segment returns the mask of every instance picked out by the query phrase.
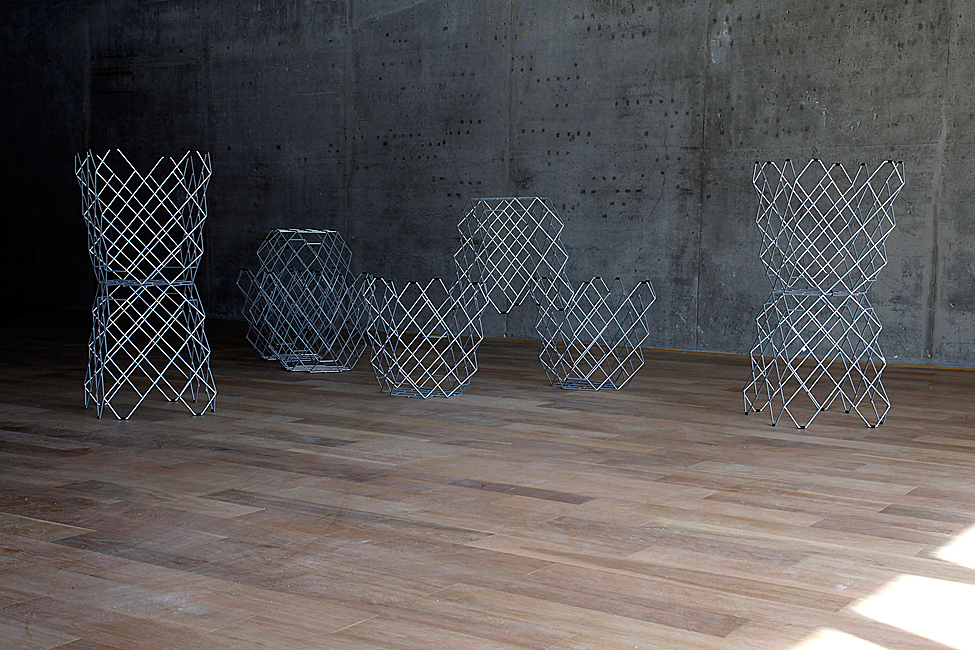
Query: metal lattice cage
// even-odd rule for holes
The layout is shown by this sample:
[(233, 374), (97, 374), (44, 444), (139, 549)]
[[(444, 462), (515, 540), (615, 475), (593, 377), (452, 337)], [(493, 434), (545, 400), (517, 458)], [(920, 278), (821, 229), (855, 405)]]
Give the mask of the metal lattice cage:
[(196, 415), (215, 408), (216, 390), (209, 364), (210, 350), (203, 326), (205, 316), (194, 281), (203, 251), (202, 231), (207, 215), (206, 190), (210, 175), (210, 155), (190, 151), (180, 158), (162, 157), (146, 174), (139, 171), (120, 150), (97, 156), (91, 152), (76, 157), (75, 171), (82, 193), (82, 209), (88, 232), (88, 249), (98, 284), (93, 310), (93, 326), (89, 344), (89, 360), (85, 383), (85, 406), (93, 401), (99, 418), (106, 407), (118, 418), (127, 419), (154, 389), (171, 401), (179, 401)]
[(539, 313), (536, 329), (542, 343), (539, 358), (551, 383), (566, 389), (598, 390), (607, 389), (618, 390), (627, 384), (644, 363), (642, 347), (651, 332), (647, 314), (656, 297), (649, 280), (640, 282), (627, 294), (619, 277), (608, 286), (601, 278), (596, 277), (575, 287), (561, 279), (542, 279), (538, 292)]
[(382, 391), (395, 395), (426, 398), (435, 396), (450, 397), (461, 393), (477, 370), (476, 351), (483, 338), (481, 315), (487, 303), (484, 285), (458, 282), (448, 286), (440, 279), (433, 279), (425, 284), (410, 282), (400, 286), (382, 278), (370, 278), (365, 284), (365, 299), (371, 311), (371, 321), (368, 332), (372, 350), (371, 361)]
[(203, 253), (203, 227), (207, 214), (206, 193), (211, 171), (209, 155), (190, 151), (180, 158), (163, 157), (146, 173), (140, 172), (121, 151), (113, 150), (102, 155), (88, 154), (76, 157), (76, 173), (82, 192), (82, 209), (88, 231), (89, 253), (97, 279), (101, 281), (160, 282), (193, 280)]
[(506, 313), (532, 295), (540, 277), (562, 277), (568, 258), (561, 241), (563, 223), (550, 199), (538, 197), (504, 197), (500, 198), (476, 198), (468, 200), (464, 217), (458, 225), (461, 244), (454, 257), (459, 277), (469, 282), (485, 284), (489, 302), (501, 313)]
[(812, 160), (797, 172), (791, 161), (756, 163), (752, 180), (760, 201), (756, 221), (762, 236), (761, 258), (773, 290), (757, 319), (758, 336), (751, 353), (752, 375), (744, 390), (746, 413), (768, 407), (773, 426), (786, 414), (799, 429), (807, 426), (838, 399), (846, 412), (855, 411), (869, 427), (883, 423), (890, 405), (881, 380), (886, 361), (879, 343), (881, 324), (866, 294), (887, 261), (885, 241), (896, 224), (892, 204), (905, 182), (902, 162), (885, 161), (873, 170), (862, 164), (852, 175), (841, 165)]
[(353, 278), (349, 275), (351, 253), (339, 233), (329, 230), (284, 229), (271, 231), (257, 251), (261, 265), (256, 274), (244, 269), (238, 279), (238, 285), (245, 295), (243, 314), (249, 324), (248, 339), (263, 358), (276, 360), (289, 370), (312, 372), (337, 372), (352, 369), (366, 347), (366, 326), (368, 322), (368, 311), (363, 300), (363, 277)]

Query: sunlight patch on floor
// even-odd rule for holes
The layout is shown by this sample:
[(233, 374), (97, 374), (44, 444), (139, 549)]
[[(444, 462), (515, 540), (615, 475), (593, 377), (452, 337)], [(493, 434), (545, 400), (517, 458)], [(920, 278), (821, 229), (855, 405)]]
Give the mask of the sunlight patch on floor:
[(938, 550), (935, 555), (940, 559), (944, 560), (975, 570), (975, 526), (972, 526), (960, 533), (947, 544)]
[[(911, 575), (901, 575), (887, 584), (876, 593), (851, 605), (848, 610), (901, 631), (936, 643), (954, 650), (975, 650), (975, 584)], [(823, 628), (789, 650), (887, 650), (885, 647), (844, 632)], [(975, 524), (952, 536), (949, 542), (934, 553), (938, 559), (975, 570)]]
[(814, 635), (797, 646), (792, 650), (888, 650), (884, 647), (846, 633), (830, 629), (818, 630)]
[(883, 588), (880, 592), (854, 605), (852, 609), (861, 615), (957, 650), (975, 650), (975, 585), (917, 576), (901, 576)]

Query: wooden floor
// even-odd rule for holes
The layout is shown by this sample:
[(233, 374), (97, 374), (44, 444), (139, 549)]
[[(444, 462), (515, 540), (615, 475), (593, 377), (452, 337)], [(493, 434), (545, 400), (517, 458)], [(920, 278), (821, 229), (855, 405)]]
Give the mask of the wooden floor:
[(884, 377), (894, 406), (884, 427), (868, 430), (855, 416), (826, 412), (807, 430), (770, 425), (765, 414), (744, 416), (740, 391), (749, 369), (745, 358), (655, 352), (628, 389), (597, 394), (557, 390), (547, 385), (532, 344), (488, 341), (482, 346), (481, 369), (464, 395), (449, 400), (393, 398), (380, 393), (366, 362), (344, 375), (298, 375), (256, 357), (237, 323), (209, 322), (219, 396), (216, 413), (197, 418), (155, 397), (128, 421), (99, 420), (81, 407), (88, 321), (83, 314), (64, 313), (3, 326), (0, 362), (0, 647), (87, 649), (228, 648), (616, 650), (626, 648), (825, 650), (975, 648), (975, 373), (891, 368)]

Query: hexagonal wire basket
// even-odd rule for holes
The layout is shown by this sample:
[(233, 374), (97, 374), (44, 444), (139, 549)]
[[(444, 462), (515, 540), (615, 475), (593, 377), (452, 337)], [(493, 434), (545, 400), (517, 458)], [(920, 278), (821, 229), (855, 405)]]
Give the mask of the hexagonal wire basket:
[(542, 343), (539, 358), (551, 383), (565, 389), (586, 390), (621, 389), (628, 383), (644, 363), (642, 346), (649, 336), (650, 328), (647, 314), (656, 297), (649, 280), (640, 282), (627, 294), (621, 280), (616, 278), (609, 287), (601, 278), (595, 277), (573, 289), (569, 283), (561, 279), (542, 279), (537, 295), (539, 314), (536, 329)]
[(351, 278), (349, 274), (351, 252), (339, 234), (332, 230), (282, 229), (270, 232), (258, 250), (261, 266), (256, 274), (243, 270), (238, 279), (238, 285), (245, 295), (243, 314), (249, 324), (248, 339), (263, 358), (277, 360), (288, 370), (311, 372), (339, 372), (353, 368), (365, 348), (368, 312), (362, 299), (363, 277)]
[(501, 313), (506, 313), (532, 295), (541, 277), (562, 277), (568, 258), (561, 241), (563, 223), (550, 199), (539, 197), (501, 197), (497, 198), (473, 198), (468, 200), (463, 219), (457, 225), (462, 242), (454, 256), (459, 278), (475, 283), (484, 283), (490, 303)]
[(365, 283), (365, 300), (372, 312), (368, 332), (372, 348), (371, 362), (382, 391), (394, 395), (412, 397), (449, 397), (462, 393), (477, 370), (476, 351), (483, 338), (481, 315), (487, 303), (485, 288), (482, 284), (456, 282), (448, 287), (441, 279), (433, 279), (425, 284), (410, 282), (398, 287), (393, 281), (370, 277)]
[(752, 375), (743, 390), (746, 413), (768, 407), (773, 426), (786, 414), (798, 428), (804, 428), (838, 399), (846, 412), (854, 411), (871, 427), (883, 423), (890, 404), (881, 380), (886, 361), (879, 344), (881, 324), (866, 294), (887, 261), (885, 241), (895, 226), (893, 202), (904, 184), (903, 162), (885, 161), (872, 171), (863, 163), (852, 176), (839, 164), (828, 166), (814, 158), (797, 172), (791, 160), (781, 165), (772, 162), (756, 163), (752, 180), (760, 201), (756, 220), (763, 239), (761, 258), (773, 290), (757, 319), (758, 336), (751, 353)]
[[(564, 388), (600, 390), (622, 388), (643, 363), (641, 346), (648, 336), (646, 310), (655, 298), (649, 281), (641, 282), (629, 296), (617, 296), (619, 279), (609, 288), (598, 278), (583, 284), (575, 298), (565, 273), (568, 257), (561, 240), (563, 223), (550, 199), (539, 197), (470, 198), (458, 227), (462, 243), (454, 257), (459, 277), (486, 284), (489, 301), (502, 314), (532, 296), (539, 308), (537, 330), (542, 342), (540, 358), (551, 382)], [(634, 321), (620, 328), (621, 320), (633, 315)]]

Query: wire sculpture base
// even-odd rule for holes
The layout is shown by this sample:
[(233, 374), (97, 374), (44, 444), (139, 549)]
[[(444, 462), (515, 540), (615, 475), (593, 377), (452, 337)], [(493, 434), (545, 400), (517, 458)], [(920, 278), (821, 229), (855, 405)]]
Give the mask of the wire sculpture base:
[(351, 254), (338, 232), (326, 230), (276, 230), (270, 232), (257, 253), (262, 265), (256, 275), (244, 269), (238, 279), (238, 286), (246, 296), (243, 315), (249, 324), (248, 340), (263, 358), (278, 361), (288, 370), (316, 373), (345, 371), (353, 368), (365, 349), (368, 311), (362, 299), (363, 277), (350, 280), (348, 273)]
[(382, 391), (392, 395), (423, 398), (436, 397), (448, 398), (462, 393), (477, 370), (476, 351), (483, 338), (481, 315), (487, 303), (483, 285), (456, 283), (449, 288), (439, 279), (430, 280), (426, 285), (411, 282), (400, 288), (390, 281), (380, 278), (370, 278), (365, 284), (365, 299), (371, 310), (371, 323), (368, 330), (372, 351), (371, 362)]
[(551, 384), (574, 390), (618, 390), (625, 387), (644, 363), (642, 347), (651, 332), (647, 314), (656, 296), (649, 281), (642, 281), (627, 295), (620, 279), (616, 278), (610, 287), (598, 276), (574, 289), (562, 280), (543, 282), (538, 294), (539, 314), (536, 330), (542, 342), (539, 357)]
[(85, 406), (94, 403), (99, 418), (106, 408), (119, 419), (128, 419), (154, 389), (171, 401), (178, 401), (197, 416), (215, 408), (216, 390), (209, 365), (210, 350), (204, 331), (204, 314), (194, 282), (203, 249), (203, 228), (207, 214), (205, 194), (211, 171), (209, 155), (188, 151), (181, 159), (162, 157), (146, 175), (138, 171), (120, 150), (97, 156), (90, 152), (76, 156), (75, 173), (82, 191), (82, 209), (88, 233), (88, 248), (98, 286), (93, 307), (93, 321), (85, 386)]
[(885, 241), (895, 225), (893, 202), (904, 184), (903, 163), (887, 161), (872, 171), (862, 164), (852, 177), (840, 164), (828, 166), (814, 159), (797, 173), (790, 160), (781, 166), (771, 163), (756, 163), (753, 180), (760, 201), (756, 222), (763, 236), (761, 257), (773, 290), (757, 319), (758, 336), (751, 352), (752, 375), (743, 390), (745, 413), (769, 409), (772, 426), (785, 415), (799, 428), (807, 428), (819, 414), (838, 400), (845, 412), (856, 412), (869, 427), (884, 423), (890, 404), (881, 379), (886, 363), (878, 341), (882, 326), (866, 294), (887, 261)]
[(874, 427), (884, 422), (890, 403), (880, 378), (886, 364), (878, 340), (882, 326), (865, 294), (837, 296), (777, 292), (758, 317), (759, 342), (751, 353), (753, 374), (744, 391), (746, 412), (769, 408), (772, 422), (776, 425), (784, 414), (799, 428), (808, 427), (820, 411), (826, 411), (838, 398), (845, 413), (855, 411), (868, 426)]
[(519, 305), (534, 293), (539, 277), (562, 277), (568, 257), (561, 241), (563, 224), (550, 199), (537, 197), (500, 197), (468, 199), (464, 217), (458, 225), (462, 243), (454, 256), (459, 278), (472, 283), (484, 283), (490, 303), (501, 313), (508, 313), (512, 307)]
[[(166, 284), (154, 285), (109, 284), (99, 286), (93, 309), (93, 328), (89, 343), (89, 361), (85, 384), (85, 408), (94, 403), (97, 417), (102, 417), (105, 407), (119, 419), (128, 419), (151, 392), (156, 389), (169, 401), (182, 403), (192, 414), (201, 415), (207, 410), (215, 411), (216, 389), (209, 365), (210, 350), (204, 330), (204, 313), (194, 284)], [(125, 393), (133, 395), (132, 399), (127, 399)]]

